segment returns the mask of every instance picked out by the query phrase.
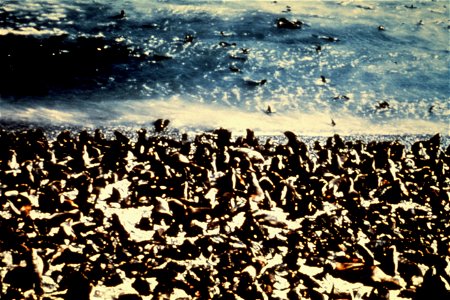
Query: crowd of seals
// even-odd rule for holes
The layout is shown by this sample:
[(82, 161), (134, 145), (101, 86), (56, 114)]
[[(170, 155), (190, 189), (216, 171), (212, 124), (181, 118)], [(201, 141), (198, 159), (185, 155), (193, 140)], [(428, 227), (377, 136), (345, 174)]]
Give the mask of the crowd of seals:
[(235, 139), (229, 130), (219, 129), (190, 138), (185, 134), (179, 137), (164, 134), (169, 120), (157, 120), (154, 129), (141, 129), (134, 138), (118, 131), (109, 139), (100, 130), (75, 133), (64, 130), (52, 141), (41, 128), (21, 131), (0, 129), (1, 210), (0, 215), (0, 299), (328, 299), (387, 299), (394, 296), (398, 299), (449, 299), (450, 270), (449, 171), (450, 147), (442, 148), (439, 135), (414, 143), (409, 149), (397, 141), (346, 141), (336, 134), (323, 144), (317, 142), (310, 148), (293, 132), (285, 131), (286, 142), (260, 141), (252, 130)]

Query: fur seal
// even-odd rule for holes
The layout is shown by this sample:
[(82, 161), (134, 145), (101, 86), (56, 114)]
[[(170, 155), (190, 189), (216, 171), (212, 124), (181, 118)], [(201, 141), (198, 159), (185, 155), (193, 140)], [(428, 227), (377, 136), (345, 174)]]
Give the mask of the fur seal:
[(390, 107), (389, 103), (386, 101), (385, 101), (378, 103), (378, 104), (376, 108), (379, 109), (389, 109)]
[(284, 29), (301, 29), (304, 24), (305, 23), (299, 20), (291, 21), (285, 18), (278, 18), (276, 22), (277, 28)]
[(153, 123), (155, 130), (155, 132), (159, 133), (165, 130), (168, 125), (170, 124), (170, 120), (164, 119), (158, 119)]
[(336, 42), (340, 41), (340, 39), (336, 37), (331, 36), (319, 35), (313, 34), (312, 36), (318, 39), (330, 42)]
[(234, 47), (238, 44), (234, 43), (236, 42), (230, 43), (224, 41), (220, 41), (222, 42), (219, 42), (219, 45), (224, 48), (229, 47)]
[(241, 71), (239, 68), (234, 65), (230, 65), (229, 68), (229, 69), (231, 72), (235, 72), (236, 73)]
[(333, 97), (333, 100), (336, 100), (347, 101), (351, 99), (346, 95), (340, 95)]
[(114, 19), (118, 20), (123, 19), (125, 18), (126, 14), (124, 10), (121, 10), (120, 14), (112, 16), (111, 18)]
[(184, 41), (184, 44), (192, 43), (194, 40), (194, 36), (189, 34), (186, 34), (183, 41)]
[(263, 79), (258, 81), (247, 79), (249, 80), (245, 80), (245, 83), (249, 86), (261, 86), (265, 84), (266, 84), (267, 80), (265, 79)]

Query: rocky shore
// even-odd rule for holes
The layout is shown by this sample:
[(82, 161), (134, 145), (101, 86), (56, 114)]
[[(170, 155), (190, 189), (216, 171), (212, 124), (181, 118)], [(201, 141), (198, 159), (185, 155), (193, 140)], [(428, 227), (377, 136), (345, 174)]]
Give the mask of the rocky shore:
[(221, 129), (195, 136), (169, 137), (163, 133), (168, 123), (160, 119), (152, 129), (138, 131), (136, 140), (118, 131), (106, 139), (101, 130), (73, 132), (64, 130), (51, 140), (42, 129), (16, 130), (0, 129), (0, 281), (0, 299), (450, 299), (450, 146), (444, 149), (439, 135), (413, 143), (409, 149), (398, 141), (346, 141), (337, 135), (309, 146), (292, 132), (285, 132), (286, 142), (260, 141), (250, 129), (245, 136), (233, 138), (231, 132)]

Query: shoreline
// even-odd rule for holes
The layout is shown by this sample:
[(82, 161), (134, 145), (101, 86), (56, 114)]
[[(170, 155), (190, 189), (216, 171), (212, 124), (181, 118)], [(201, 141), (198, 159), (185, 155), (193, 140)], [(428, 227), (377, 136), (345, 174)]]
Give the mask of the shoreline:
[[(142, 129), (146, 129), (151, 134), (155, 134), (152, 123), (116, 126), (112, 125), (102, 126), (85, 126), (74, 124), (53, 124), (25, 121), (0, 120), (0, 128), (9, 131), (21, 131), (33, 129), (42, 129), (49, 140), (54, 140), (59, 133), (64, 130), (68, 130), (75, 134), (85, 130), (92, 135), (96, 129), (101, 130), (109, 139), (114, 137), (113, 132), (117, 130), (124, 134), (134, 142), (137, 138), (137, 132)], [(450, 146), (450, 133), (444, 134), (445, 130), (438, 132), (418, 134), (410, 134), (406, 133), (402, 134), (362, 134), (358, 133), (354, 134), (341, 134), (338, 132), (325, 133), (318, 135), (305, 134), (294, 132), (310, 146), (312, 146), (316, 140), (324, 144), (327, 139), (337, 134), (344, 139), (350, 141), (355, 141), (359, 140), (367, 144), (373, 141), (398, 141), (403, 144), (409, 149), (416, 141), (428, 139), (437, 134), (441, 136), (441, 144), (443, 148)], [(192, 139), (197, 135), (204, 133), (208, 133), (223, 127), (212, 127), (208, 129), (195, 129), (189, 130), (173, 127), (169, 125), (164, 132), (167, 137), (174, 138), (181, 138), (182, 134), (188, 134), (188, 138)], [(260, 134), (250, 126), (248, 129), (253, 130), (261, 142), (265, 142), (267, 139), (271, 139), (277, 143), (282, 143), (286, 141), (282, 131), (277, 134)], [(241, 130), (232, 131), (232, 137), (236, 138), (244, 136), (247, 128), (242, 127)]]

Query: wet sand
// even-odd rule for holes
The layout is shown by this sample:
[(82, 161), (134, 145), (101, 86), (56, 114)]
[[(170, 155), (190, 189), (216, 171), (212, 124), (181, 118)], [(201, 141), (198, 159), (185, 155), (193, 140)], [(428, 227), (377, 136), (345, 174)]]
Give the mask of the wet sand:
[(230, 131), (222, 129), (190, 136), (165, 134), (167, 123), (161, 120), (152, 128), (138, 131), (137, 138), (117, 130), (106, 136), (100, 129), (93, 132), (61, 130), (54, 135), (37, 128), (25, 130), (0, 129), (1, 211), (0, 215), (1, 299), (35, 298), (50, 299), (373, 299), (445, 299), (450, 297), (449, 147), (442, 146), (440, 135), (416, 141), (407, 147), (398, 141), (369, 141), (345, 140), (337, 135), (321, 141), (307, 143), (294, 133), (286, 131), (283, 139), (258, 138), (251, 129), (243, 136), (234, 137)]

